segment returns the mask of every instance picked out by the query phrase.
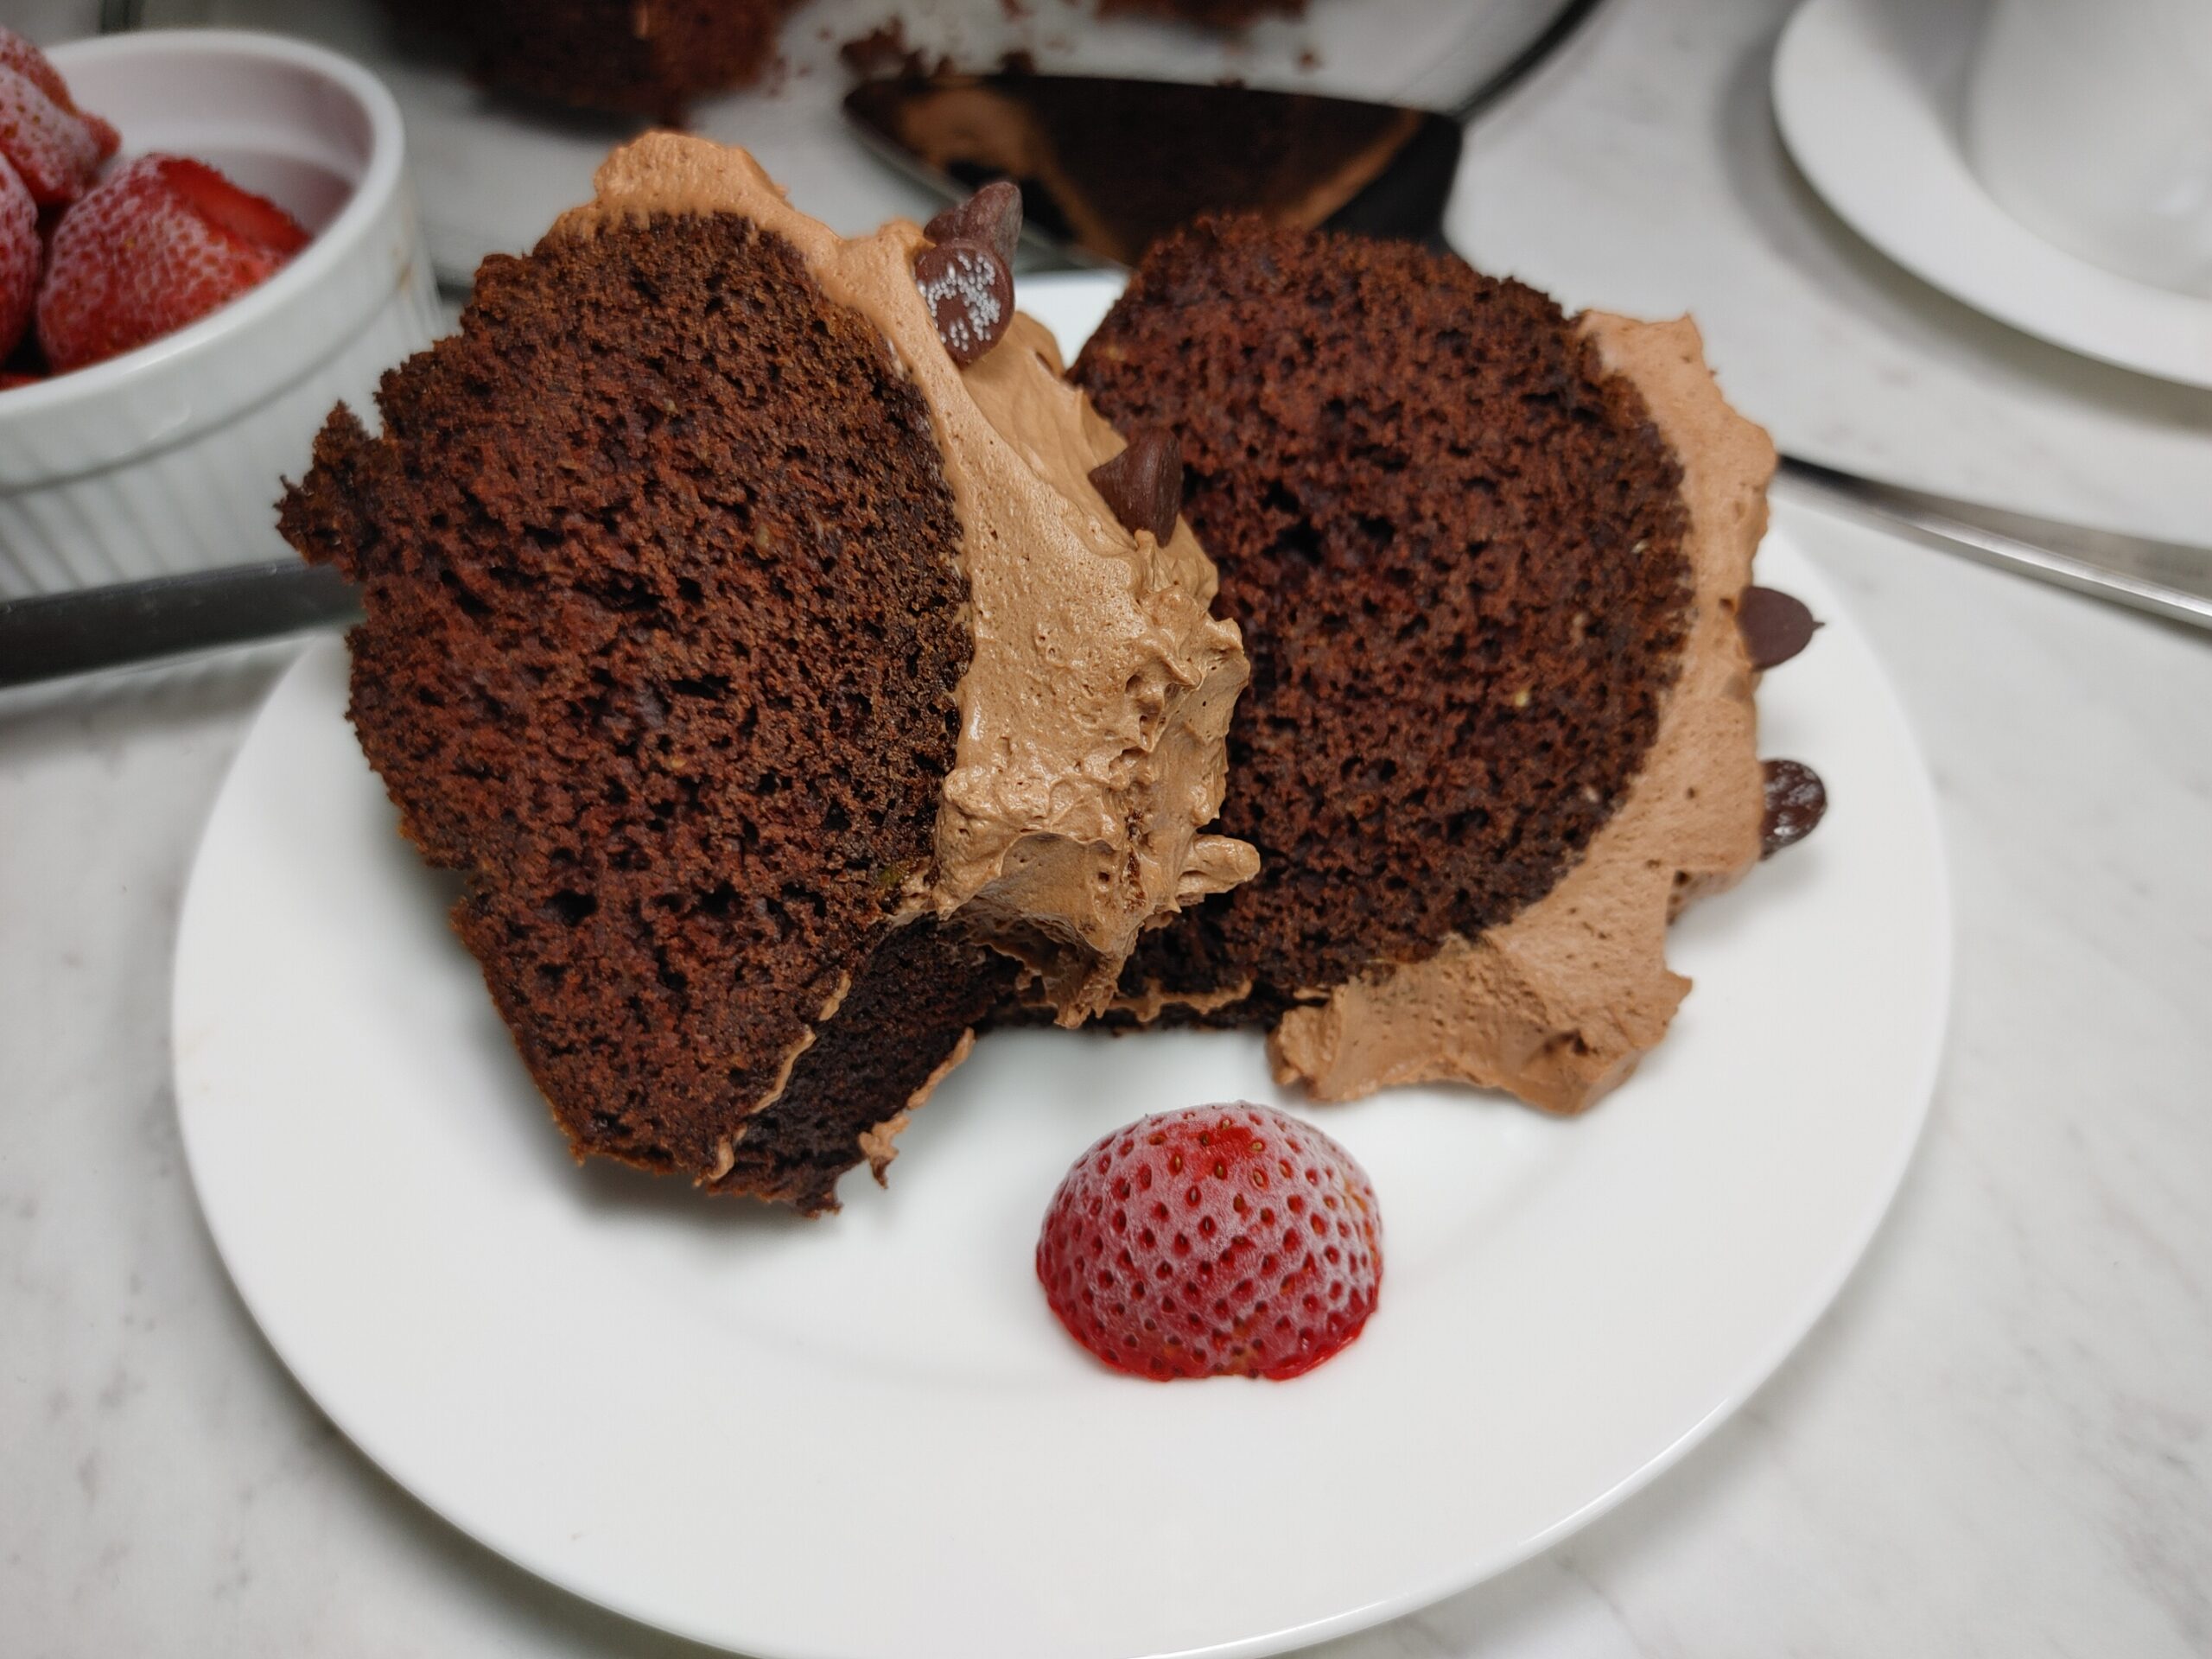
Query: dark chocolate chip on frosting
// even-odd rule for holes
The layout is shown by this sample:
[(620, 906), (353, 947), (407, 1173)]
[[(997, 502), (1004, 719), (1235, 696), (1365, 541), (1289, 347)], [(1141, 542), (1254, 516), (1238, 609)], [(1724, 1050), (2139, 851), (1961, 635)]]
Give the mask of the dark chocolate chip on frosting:
[(963, 366), (976, 362), (1002, 337), (1012, 318), (1014, 288), (1009, 266), (993, 249), (980, 243), (951, 240), (924, 250), (915, 259), (914, 276), (941, 340), (955, 362)]
[(1802, 840), (1819, 824), (1827, 807), (1824, 782), (1810, 767), (1793, 760), (1779, 759), (1763, 762), (1765, 808), (1762, 828), (1762, 857), (1768, 856)]
[(1139, 430), (1122, 453), (1090, 472), (1089, 478), (1122, 526), (1133, 534), (1146, 530), (1162, 545), (1172, 538), (1183, 499), (1183, 466), (1179, 439), (1172, 432), (1150, 429)]
[(1752, 585), (1745, 589), (1738, 602), (1738, 620), (1754, 670), (1765, 671), (1789, 660), (1803, 650), (1820, 624), (1803, 603), (1788, 593)]
[(1020, 188), (1007, 180), (987, 184), (971, 196), (936, 215), (925, 227), (925, 235), (938, 244), (964, 240), (990, 248), (1012, 267), (1023, 220), (1023, 206)]

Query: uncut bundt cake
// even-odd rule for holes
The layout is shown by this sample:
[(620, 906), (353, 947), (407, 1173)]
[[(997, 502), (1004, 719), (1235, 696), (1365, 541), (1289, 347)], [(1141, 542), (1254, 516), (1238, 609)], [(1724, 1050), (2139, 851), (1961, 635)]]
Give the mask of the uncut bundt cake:
[(1755, 747), (1754, 663), (1737, 617), (1764, 522), (1771, 445), (1720, 399), (1692, 326), (1566, 315), (1538, 292), (1424, 249), (1231, 220), (1203, 222), (1154, 246), (1072, 373), (1122, 429), (1176, 433), (1187, 468), (1184, 511), (1222, 571), (1222, 607), (1242, 624), (1254, 676), (1230, 729), (1230, 783), (1220, 827), (1260, 849), (1260, 874), (1146, 938), (1123, 975), (1122, 1016), (1266, 1026), (1277, 1076), (1338, 1099), (1395, 1083), (1448, 1078), (1502, 1087), (1555, 1111), (1586, 1106), (1660, 1039), (1688, 984), (1665, 965), (1664, 925), (1688, 893), (1733, 881), (1760, 855), (1767, 793)]
[(966, 1052), (972, 1027), (1021, 973), (1070, 1020), (1103, 1005), (1143, 925), (1250, 874), (1250, 849), (1201, 830), (1219, 807), (1227, 717), (1247, 671), (1234, 626), (1210, 615), (1215, 573), (1186, 527), (1126, 531), (1087, 476), (1123, 446), (1063, 378), (1048, 336), (1011, 310), (1009, 190), (943, 217), (845, 242), (796, 211), (743, 152), (662, 134), (619, 150), (599, 172), (596, 200), (564, 216), (527, 257), (487, 260), (459, 332), (385, 377), (379, 436), (340, 407), (281, 512), (289, 541), (362, 584), (366, 620), (352, 632), (352, 721), (423, 855), (467, 878), (453, 920), (574, 1148), (815, 1211), (834, 1205), (837, 1175), (865, 1157), (880, 1174), (905, 1115)]

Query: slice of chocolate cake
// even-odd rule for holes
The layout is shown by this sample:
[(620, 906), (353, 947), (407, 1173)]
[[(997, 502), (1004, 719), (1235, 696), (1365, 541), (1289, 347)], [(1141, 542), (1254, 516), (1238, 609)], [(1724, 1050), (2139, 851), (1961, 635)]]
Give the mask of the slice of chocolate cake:
[[(637, 115), (680, 126), (690, 103), (702, 96), (752, 86), (771, 76), (783, 22), (806, 0), (385, 0), (402, 22), (459, 43), (478, 79), (489, 86), (582, 110)], [(1268, 16), (1303, 16), (1306, 0), (1098, 0), (1097, 16), (1148, 15), (1232, 32)], [(850, 60), (861, 67), (881, 57), (918, 64), (925, 54), (906, 50), (903, 21), (893, 6), (869, 35), (848, 43)]]
[(1688, 894), (1736, 880), (1759, 855), (1765, 794), (1754, 744), (1753, 667), (1735, 617), (1764, 526), (1771, 445), (1720, 399), (1692, 326), (1566, 315), (1541, 294), (1420, 248), (1230, 221), (1203, 223), (1154, 247), (1073, 372), (1118, 424), (1177, 433), (1188, 466), (1185, 512), (1221, 569), (1223, 607), (1243, 624), (1254, 683), (1236, 711), (1223, 828), (1260, 848), (1260, 876), (1147, 938), (1124, 975), (1124, 1014), (1268, 1026), (1277, 1075), (1335, 1099), (1399, 1082), (1448, 1078), (1502, 1087), (1554, 1111), (1588, 1105), (1661, 1039), (1688, 983), (1665, 966), (1664, 925)]
[(386, 0), (402, 20), (461, 43), (478, 78), (488, 85), (573, 107), (680, 123), (689, 102), (699, 95), (753, 85), (775, 60), (782, 20), (804, 0)]
[(1250, 849), (1199, 831), (1219, 808), (1227, 720), (1247, 671), (1235, 628), (1209, 614), (1215, 573), (1191, 535), (1126, 531), (1085, 477), (1122, 445), (1065, 380), (1044, 331), (1011, 313), (1004, 196), (923, 231), (904, 222), (849, 242), (794, 211), (743, 152), (660, 134), (620, 150), (600, 171), (595, 202), (563, 217), (528, 257), (487, 260), (459, 333), (385, 377), (380, 436), (338, 410), (282, 513), (292, 544), (362, 583), (367, 620), (353, 632), (353, 722), (425, 857), (467, 878), (454, 920), (574, 1147), (814, 1211), (834, 1206), (837, 1175), (865, 1157), (880, 1173), (906, 1115), (966, 1052), (971, 1027), (1026, 969), (1070, 1020), (1102, 1005), (1143, 926), (1251, 873)]

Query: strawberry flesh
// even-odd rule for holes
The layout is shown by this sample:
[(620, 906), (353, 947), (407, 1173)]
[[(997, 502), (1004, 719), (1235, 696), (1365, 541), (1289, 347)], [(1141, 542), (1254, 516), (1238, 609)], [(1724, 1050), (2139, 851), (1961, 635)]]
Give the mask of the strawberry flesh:
[(1376, 1306), (1382, 1269), (1380, 1218), (1371, 1183), (1347, 1152), (1319, 1130), (1273, 1109), (1241, 1103), (1192, 1108), (1149, 1117), (1096, 1141), (1070, 1170), (1050, 1205), (1036, 1250), (1036, 1270), (1054, 1312), (1076, 1340), (1111, 1368), (1157, 1380), (1231, 1375), (1285, 1379), (1300, 1375), (1339, 1351), (1357, 1336)]
[(242, 189), (211, 166), (190, 158), (167, 157), (162, 175), (168, 186), (206, 219), (245, 242), (286, 257), (296, 252), (309, 241), (309, 233), (290, 215), (269, 200)]
[(211, 167), (187, 158), (156, 154), (128, 161), (63, 215), (54, 230), (36, 306), (36, 330), (48, 364), (56, 373), (83, 366), (149, 343), (204, 316), (264, 281), (308, 241), (308, 233), (274, 203), (240, 189)]

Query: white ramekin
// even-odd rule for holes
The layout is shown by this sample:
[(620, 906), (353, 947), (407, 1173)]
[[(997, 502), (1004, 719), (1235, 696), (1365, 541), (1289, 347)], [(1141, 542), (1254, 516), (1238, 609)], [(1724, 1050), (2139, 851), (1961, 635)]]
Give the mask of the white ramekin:
[(19, 596), (284, 556), (273, 524), (281, 479), (304, 471), (314, 437), (334, 404), (345, 400), (373, 421), (371, 399), (381, 372), (434, 339), (442, 322), (405, 168), (402, 118), (391, 97), (368, 72), (332, 52), (287, 38), (242, 31), (193, 29), (126, 35), (61, 46), (50, 53), (78, 102), (119, 127), (124, 156), (161, 150), (200, 157), (294, 212), (315, 238), (267, 283), (183, 330), (124, 355), (40, 385), (0, 392), (0, 597)]

